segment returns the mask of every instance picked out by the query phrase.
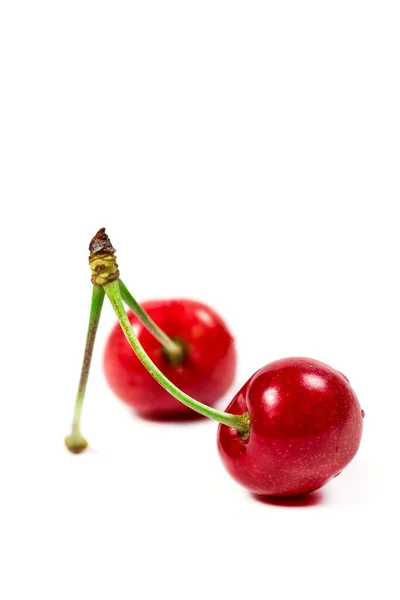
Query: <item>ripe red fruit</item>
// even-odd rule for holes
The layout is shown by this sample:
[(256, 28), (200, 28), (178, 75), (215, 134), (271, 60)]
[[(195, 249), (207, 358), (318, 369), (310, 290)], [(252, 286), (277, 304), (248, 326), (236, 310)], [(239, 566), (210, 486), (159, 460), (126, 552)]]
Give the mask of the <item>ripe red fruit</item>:
[(236, 430), (225, 425), (219, 425), (218, 436), (218, 449), (224, 465), (235, 480), (254, 493), (267, 496), (292, 496), (305, 494), (319, 488), (341, 472), (356, 454), (361, 440), (363, 414), (357, 398), (346, 377), (336, 370), (318, 361), (305, 358), (289, 358), (274, 362), (257, 371), (241, 389), (227, 408), (227, 412), (234, 414), (250, 413), (250, 432), (247, 439), (242, 439)]
[[(185, 356), (180, 364), (174, 365), (167, 357), (161, 345), (131, 312), (127, 312), (129, 319), (140, 342), (153, 362), (176, 386), (211, 407), (228, 389), (234, 378), (236, 366), (236, 354), (234, 340), (222, 318), (209, 307), (199, 302), (185, 299), (156, 300), (143, 303), (142, 307), (161, 329), (171, 338), (180, 341), (185, 349)], [(104, 368), (107, 381), (117, 396), (133, 408), (140, 415), (155, 418), (189, 416), (199, 416), (192, 409), (182, 404), (162, 388), (145, 369), (132, 350), (118, 322), (110, 334), (106, 345), (104, 357)]]

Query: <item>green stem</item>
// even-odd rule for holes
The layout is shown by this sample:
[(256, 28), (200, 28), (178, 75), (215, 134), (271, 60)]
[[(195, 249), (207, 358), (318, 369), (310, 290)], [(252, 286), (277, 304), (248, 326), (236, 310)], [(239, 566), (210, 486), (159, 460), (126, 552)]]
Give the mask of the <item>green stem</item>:
[(123, 282), (119, 278), (119, 286), (122, 299), (147, 329), (160, 343), (164, 348), (165, 351), (175, 364), (180, 362), (183, 357), (183, 348), (167, 336), (148, 315), (131, 294)]
[(91, 361), (98, 325), (100, 319), (105, 293), (103, 287), (93, 286), (91, 307), (86, 342), (83, 361), (74, 411), (71, 434), (65, 438), (66, 445), (71, 452), (76, 453), (80, 453), (87, 447), (87, 443), (80, 432), (80, 423), (83, 403), (90, 369)]
[(150, 359), (141, 345), (132, 328), (123, 305), (118, 281), (113, 281), (103, 286), (105, 292), (110, 300), (122, 329), (126, 337), (132, 348), (146, 369), (161, 386), (179, 401), (199, 413), (203, 415), (235, 429), (245, 436), (249, 434), (249, 417), (247, 412), (242, 415), (235, 415), (216, 410), (197, 401), (182, 391), (169, 381)]

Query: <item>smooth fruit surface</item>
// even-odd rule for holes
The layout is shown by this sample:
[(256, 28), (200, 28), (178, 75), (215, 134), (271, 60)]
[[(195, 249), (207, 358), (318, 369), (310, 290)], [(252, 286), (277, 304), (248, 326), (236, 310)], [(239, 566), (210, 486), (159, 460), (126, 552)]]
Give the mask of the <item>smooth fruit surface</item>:
[[(236, 354), (234, 340), (225, 323), (217, 313), (206, 305), (196, 301), (184, 299), (158, 300), (144, 302), (142, 306), (148, 314), (169, 337), (180, 340), (185, 348), (185, 357), (179, 366), (171, 364), (159, 342), (149, 333), (132, 312), (128, 312), (129, 319), (140, 342), (152, 360), (165, 376), (183, 391), (211, 407), (226, 392), (233, 380), (236, 368)], [(173, 417), (196, 415), (191, 409), (182, 404), (162, 388), (144, 368), (134, 353), (117, 323), (111, 332), (106, 345), (104, 357), (104, 369), (107, 381), (117, 396), (133, 408), (141, 415), (151, 417)]]
[(254, 493), (269, 496), (292, 496), (305, 494), (319, 488), (341, 472), (357, 452), (361, 439), (364, 414), (347, 378), (338, 371), (321, 362), (306, 358), (288, 358), (273, 362), (256, 372), (241, 389), (227, 408), (227, 412), (241, 414), (247, 411), (250, 417), (250, 433), (247, 439), (242, 439), (235, 429), (220, 424), (218, 431), (218, 449), (225, 467), (236, 481)]

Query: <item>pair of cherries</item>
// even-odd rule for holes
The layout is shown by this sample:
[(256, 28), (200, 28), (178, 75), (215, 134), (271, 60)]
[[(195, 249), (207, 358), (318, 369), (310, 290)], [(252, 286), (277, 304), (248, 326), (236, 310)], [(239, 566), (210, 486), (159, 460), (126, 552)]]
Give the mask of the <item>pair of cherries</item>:
[[(104, 230), (100, 230), (91, 243), (92, 283), (103, 288), (115, 310), (119, 321), (109, 335), (104, 354), (104, 368), (107, 381), (118, 397), (134, 409), (140, 416), (155, 419), (176, 419), (190, 417), (194, 410), (219, 421), (218, 434), (218, 450), (224, 465), (235, 480), (252, 492), (264, 496), (277, 497), (302, 495), (316, 490), (340, 473), (356, 454), (361, 440), (364, 413), (347, 378), (338, 371), (321, 362), (306, 358), (289, 358), (276, 361), (258, 370), (237, 393), (224, 413), (212, 408), (231, 386), (236, 370), (236, 353), (234, 340), (222, 318), (208, 306), (192, 300), (157, 300), (138, 305), (119, 278), (113, 249)], [(137, 310), (125, 314), (122, 300)], [(155, 336), (149, 323), (157, 326), (160, 334)], [(172, 344), (164, 343), (162, 336)]]
[[(341, 472), (354, 456), (360, 443), (363, 415), (356, 396), (346, 377), (334, 369), (318, 361), (304, 358), (287, 358), (272, 363), (260, 369), (249, 379), (227, 407), (227, 412), (239, 415), (248, 412), (250, 419), (250, 431), (248, 436), (241, 435), (236, 429), (220, 424), (218, 430), (218, 449), (225, 467), (236, 480), (254, 493), (271, 496), (301, 495), (316, 490)], [(214, 405), (232, 384), (236, 368), (236, 354), (234, 340), (225, 323), (218, 314), (206, 305), (190, 300), (157, 300), (141, 305), (152, 319), (172, 338), (181, 340), (185, 349), (181, 363), (173, 364), (160, 345), (131, 311), (128, 316), (137, 337), (154, 363), (176, 386), (207, 405)], [(107, 340), (104, 357), (104, 369), (108, 383), (117, 396), (135, 410), (140, 416), (154, 418), (180, 418), (194, 412), (162, 389), (146, 370), (132, 350), (118, 322)]]

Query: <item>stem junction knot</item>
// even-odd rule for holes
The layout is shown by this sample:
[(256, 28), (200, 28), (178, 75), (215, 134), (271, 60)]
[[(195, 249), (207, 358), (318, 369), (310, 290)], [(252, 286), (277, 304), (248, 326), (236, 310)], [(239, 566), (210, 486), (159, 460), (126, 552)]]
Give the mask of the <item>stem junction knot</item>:
[(112, 245), (108, 236), (105, 231), (105, 228), (101, 228), (90, 242), (89, 249), (90, 253), (89, 258), (89, 264), (92, 271), (91, 281), (94, 286), (102, 286), (112, 281), (119, 279), (119, 273), (118, 266), (115, 255), (115, 250)]

